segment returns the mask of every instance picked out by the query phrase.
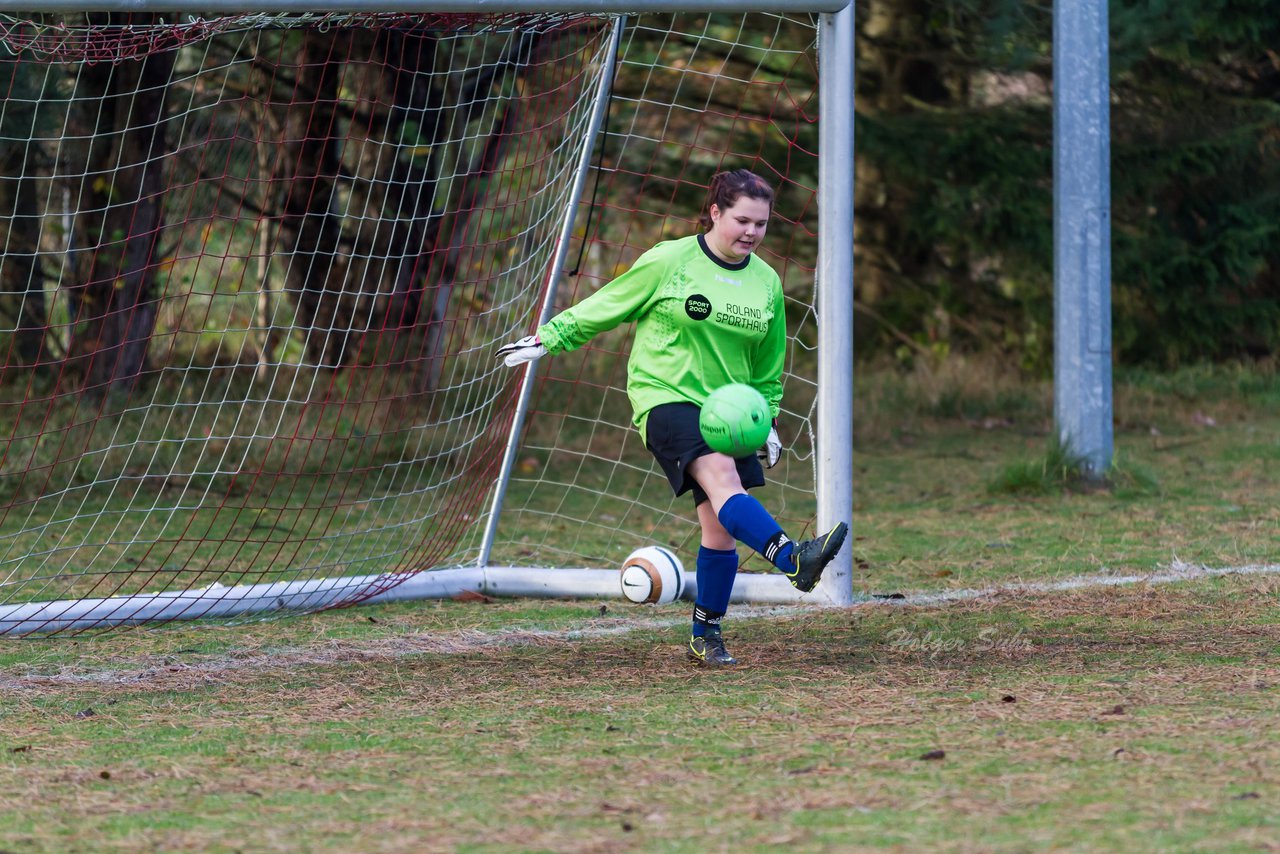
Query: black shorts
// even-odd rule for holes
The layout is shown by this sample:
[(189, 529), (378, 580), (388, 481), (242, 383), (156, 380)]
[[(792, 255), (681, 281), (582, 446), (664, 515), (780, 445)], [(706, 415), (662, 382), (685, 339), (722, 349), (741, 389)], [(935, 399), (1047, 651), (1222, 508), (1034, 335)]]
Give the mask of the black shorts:
[[(676, 496), (692, 490), (695, 506), (708, 500), (708, 496), (687, 471), (689, 465), (699, 457), (715, 453), (706, 443), (699, 428), (699, 407), (692, 403), (678, 402), (656, 406), (648, 412), (645, 428), (646, 445), (661, 466)], [(764, 470), (758, 458), (753, 454), (735, 459), (739, 477), (744, 489), (765, 486)]]

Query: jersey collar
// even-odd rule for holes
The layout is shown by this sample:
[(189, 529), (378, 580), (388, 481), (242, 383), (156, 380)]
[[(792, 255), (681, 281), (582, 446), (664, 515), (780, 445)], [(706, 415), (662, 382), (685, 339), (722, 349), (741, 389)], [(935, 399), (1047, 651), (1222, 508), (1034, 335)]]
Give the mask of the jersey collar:
[(709, 247), (706, 241), (704, 234), (700, 233), (697, 236), (698, 244), (707, 258), (722, 268), (728, 270), (736, 271), (744, 269), (750, 263), (750, 254), (741, 261), (737, 263), (728, 263), (717, 256)]

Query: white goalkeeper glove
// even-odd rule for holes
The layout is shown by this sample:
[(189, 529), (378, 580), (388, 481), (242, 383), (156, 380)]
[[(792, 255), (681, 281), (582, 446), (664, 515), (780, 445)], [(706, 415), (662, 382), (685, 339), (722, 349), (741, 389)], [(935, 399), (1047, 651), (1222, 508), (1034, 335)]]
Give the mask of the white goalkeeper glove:
[(515, 367), (521, 364), (535, 360), (547, 354), (547, 349), (536, 335), (530, 335), (511, 343), (503, 345), (496, 350), (496, 358), (502, 358), (507, 367)]
[(778, 463), (782, 452), (782, 443), (776, 428), (776, 422), (771, 428), (764, 446), (757, 453), (758, 458), (765, 463), (765, 467), (771, 469)]

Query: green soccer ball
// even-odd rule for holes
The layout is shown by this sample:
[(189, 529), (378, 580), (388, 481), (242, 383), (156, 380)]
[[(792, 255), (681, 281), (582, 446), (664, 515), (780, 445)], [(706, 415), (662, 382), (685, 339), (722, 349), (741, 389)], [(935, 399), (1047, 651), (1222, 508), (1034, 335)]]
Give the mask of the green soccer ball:
[(770, 410), (763, 396), (754, 388), (745, 384), (730, 384), (714, 390), (700, 409), (699, 425), (703, 438), (712, 450), (737, 458), (751, 455), (764, 444), (771, 428)]

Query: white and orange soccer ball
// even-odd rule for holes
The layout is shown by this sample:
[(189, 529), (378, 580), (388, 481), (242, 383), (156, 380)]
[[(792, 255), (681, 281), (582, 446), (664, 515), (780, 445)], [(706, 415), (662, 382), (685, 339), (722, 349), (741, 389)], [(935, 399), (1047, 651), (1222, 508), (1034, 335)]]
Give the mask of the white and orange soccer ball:
[(621, 571), (621, 584), (623, 596), (633, 603), (667, 604), (676, 601), (682, 595), (684, 586), (684, 571), (681, 563), (673, 552), (661, 546), (645, 546), (634, 551), (625, 559)]

